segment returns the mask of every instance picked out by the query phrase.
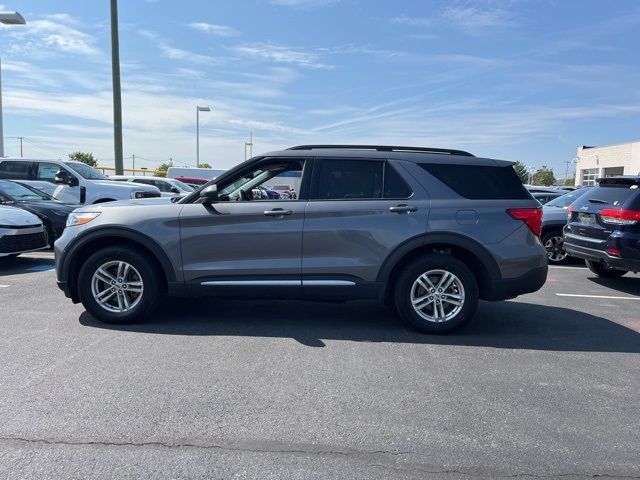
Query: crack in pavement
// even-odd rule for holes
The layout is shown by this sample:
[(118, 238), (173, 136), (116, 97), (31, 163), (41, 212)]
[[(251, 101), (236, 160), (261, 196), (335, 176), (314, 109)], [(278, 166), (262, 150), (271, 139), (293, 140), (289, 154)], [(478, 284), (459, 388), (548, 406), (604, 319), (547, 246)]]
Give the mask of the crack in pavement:
[(126, 447), (143, 448), (147, 447), (176, 449), (181, 448), (191, 448), (262, 454), (260, 453), (330, 456), (339, 456), (366, 459), (372, 457), (379, 462), (386, 457), (390, 461), (385, 463), (366, 463), (371, 467), (412, 474), (444, 474), (459, 475), (477, 478), (481, 477), (520, 478), (575, 478), (640, 479), (640, 475), (631, 475), (608, 473), (598, 473), (570, 472), (547, 474), (542, 474), (522, 472), (511, 474), (481, 469), (466, 469), (445, 468), (414, 463), (399, 464), (391, 460), (391, 457), (414, 454), (419, 452), (382, 450), (363, 451), (345, 448), (323, 448), (317, 445), (307, 444), (294, 445), (272, 441), (202, 443), (186, 442), (177, 442), (173, 443), (157, 441), (143, 442), (95, 441), (44, 439), (27, 438), (14, 436), (0, 436), (0, 443), (17, 443), (70, 446)]

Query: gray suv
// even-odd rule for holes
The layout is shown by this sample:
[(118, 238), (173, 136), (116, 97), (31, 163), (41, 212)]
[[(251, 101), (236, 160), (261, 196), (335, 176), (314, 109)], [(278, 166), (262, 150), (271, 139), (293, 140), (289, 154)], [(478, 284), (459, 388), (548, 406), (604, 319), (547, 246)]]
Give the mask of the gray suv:
[[(542, 209), (521, 184), (510, 162), (478, 158), (464, 151), (428, 148), (348, 145), (310, 145), (272, 152), (246, 161), (178, 201), (146, 200), (108, 203), (80, 208), (70, 215), (67, 229), (55, 245), (58, 286), (75, 302), (81, 302), (92, 315), (107, 323), (126, 323), (149, 317), (163, 295), (324, 300), (375, 299), (394, 303), (403, 319), (424, 332), (445, 332), (461, 326), (473, 317), (479, 300), (502, 300), (538, 290), (545, 282), (548, 268), (545, 251), (539, 240)], [(265, 199), (259, 187), (284, 181), (295, 184), (297, 199)]]

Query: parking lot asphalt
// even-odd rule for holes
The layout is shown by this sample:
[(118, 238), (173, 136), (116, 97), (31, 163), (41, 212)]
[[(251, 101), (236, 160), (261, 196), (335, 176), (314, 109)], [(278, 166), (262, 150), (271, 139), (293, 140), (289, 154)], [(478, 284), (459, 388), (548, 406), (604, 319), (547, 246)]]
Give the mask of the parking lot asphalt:
[(553, 268), (542, 291), (507, 302), (482, 303), (475, 321), (449, 336), (428, 336), (404, 327), (392, 310), (367, 301), (342, 304), (175, 299), (165, 302), (155, 318), (134, 326), (111, 326), (99, 323), (64, 297), (55, 285), (51, 252), (0, 260), (0, 478), (46, 478), (382, 478), (569, 477), (640, 478), (640, 275), (630, 275), (618, 280), (600, 280), (579, 265)]

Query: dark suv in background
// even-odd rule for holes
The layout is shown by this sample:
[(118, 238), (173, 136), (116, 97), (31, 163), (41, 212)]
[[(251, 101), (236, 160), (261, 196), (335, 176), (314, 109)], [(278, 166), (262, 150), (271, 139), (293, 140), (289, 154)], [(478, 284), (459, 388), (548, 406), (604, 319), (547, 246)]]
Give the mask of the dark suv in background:
[[(80, 208), (70, 215), (67, 229), (55, 245), (58, 285), (75, 302), (81, 301), (90, 314), (106, 322), (123, 323), (149, 316), (162, 294), (252, 298), (260, 297), (333, 300), (376, 299), (393, 302), (403, 319), (424, 332), (444, 332), (460, 326), (473, 317), (479, 300), (502, 300), (540, 289), (547, 277), (546, 252), (539, 241), (542, 209), (522, 185), (510, 162), (478, 158), (464, 151), (428, 148), (375, 146), (315, 146), (296, 147), (263, 155), (240, 164), (177, 202), (147, 200), (111, 203)], [(277, 178), (294, 172), (302, 177), (297, 199), (267, 199), (254, 193)]]
[(640, 272), (640, 175), (632, 177), (614, 177), (598, 179), (597, 186), (571, 204), (568, 210), (568, 223), (564, 230), (565, 248), (570, 255), (584, 259), (591, 271), (599, 276), (611, 278), (620, 277), (629, 271)]

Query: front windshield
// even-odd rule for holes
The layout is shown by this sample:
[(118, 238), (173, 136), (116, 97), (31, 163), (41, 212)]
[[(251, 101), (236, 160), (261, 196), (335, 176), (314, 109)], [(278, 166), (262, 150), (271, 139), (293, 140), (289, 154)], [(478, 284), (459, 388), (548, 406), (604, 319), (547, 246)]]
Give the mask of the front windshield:
[(566, 208), (576, 200), (587, 192), (589, 189), (585, 188), (585, 189), (576, 190), (565, 194), (550, 201), (545, 204), (547, 206), (562, 208)]
[(14, 201), (29, 200), (53, 200), (50, 196), (33, 188), (19, 184), (10, 182), (0, 184), (0, 191), (10, 198)]
[(178, 188), (179, 190), (187, 192), (192, 192), (194, 189), (190, 186), (178, 180), (174, 180), (173, 179), (172, 184)]
[(109, 180), (109, 178), (97, 170), (90, 166), (82, 163), (74, 162), (69, 162), (65, 164), (68, 166), (85, 179), (96, 180)]

